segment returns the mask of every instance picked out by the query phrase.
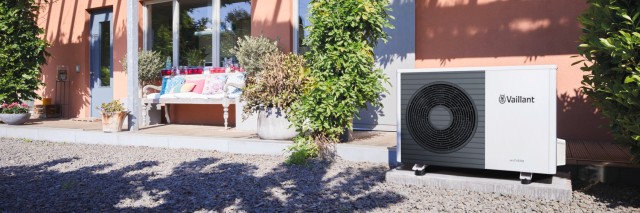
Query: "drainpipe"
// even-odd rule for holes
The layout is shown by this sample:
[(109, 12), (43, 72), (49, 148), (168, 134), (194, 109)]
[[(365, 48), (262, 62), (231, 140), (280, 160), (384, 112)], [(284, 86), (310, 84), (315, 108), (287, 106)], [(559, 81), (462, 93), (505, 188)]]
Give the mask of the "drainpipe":
[(139, 127), (139, 120), (141, 112), (140, 99), (138, 96), (138, 56), (138, 1), (134, 0), (127, 0), (127, 25), (126, 29), (127, 35), (127, 101), (127, 108), (131, 111), (128, 118), (129, 131), (138, 131)]

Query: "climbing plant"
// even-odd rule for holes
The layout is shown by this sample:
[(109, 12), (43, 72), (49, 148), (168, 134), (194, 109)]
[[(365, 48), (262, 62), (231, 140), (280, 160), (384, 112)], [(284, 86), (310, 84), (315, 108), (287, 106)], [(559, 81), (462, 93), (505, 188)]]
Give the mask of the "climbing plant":
[[(357, 116), (360, 109), (367, 107), (367, 102), (376, 107), (380, 105), (380, 94), (386, 92), (384, 82), (388, 83), (388, 78), (381, 69), (375, 67), (374, 48), (380, 40), (386, 42), (387, 35), (384, 30), (393, 27), (388, 21), (394, 17), (389, 15), (389, 0), (312, 0), (310, 4), (310, 20), (309, 35), (304, 42), (310, 49), (305, 55), (309, 68), (308, 76), (312, 80), (301, 99), (292, 104), (291, 111), (289, 118), (301, 134), (295, 140), (299, 147), (310, 147), (305, 144), (313, 143), (323, 156), (332, 153), (331, 145), (338, 141), (339, 136), (347, 129), (352, 129), (352, 119)], [(313, 154), (308, 154), (304, 156), (316, 156)], [(300, 156), (293, 153), (292, 156)], [(301, 149), (291, 149), (295, 151)]]
[(630, 148), (631, 152), (635, 157), (636, 162), (640, 162), (640, 44), (640, 1), (634, 0), (588, 0), (590, 7), (579, 17), (579, 21), (583, 27), (583, 33), (580, 37), (579, 53), (584, 59), (573, 64), (582, 64), (582, 70), (586, 72), (582, 82), (583, 84), (582, 91), (587, 94), (593, 105), (600, 109), (603, 115), (611, 120), (611, 132), (615, 139)]
[(44, 85), (40, 79), (41, 71), (41, 66), (46, 63), (46, 59), (49, 54), (45, 51), (49, 44), (42, 38), (43, 30), (37, 24), (36, 19), (40, 1), (32, 0), (4, 0), (0, 2), (0, 100), (10, 103), (36, 99), (40, 99), (36, 91), (39, 87)]

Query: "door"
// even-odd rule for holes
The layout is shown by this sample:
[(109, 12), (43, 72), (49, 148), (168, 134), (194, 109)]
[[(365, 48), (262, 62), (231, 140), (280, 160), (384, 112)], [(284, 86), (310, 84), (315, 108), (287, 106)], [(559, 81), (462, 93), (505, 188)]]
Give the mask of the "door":
[(91, 108), (91, 117), (99, 117), (99, 110), (95, 109), (102, 104), (113, 100), (113, 76), (112, 31), (112, 12), (110, 11), (100, 11), (92, 13), (91, 17), (90, 36), (90, 86)]

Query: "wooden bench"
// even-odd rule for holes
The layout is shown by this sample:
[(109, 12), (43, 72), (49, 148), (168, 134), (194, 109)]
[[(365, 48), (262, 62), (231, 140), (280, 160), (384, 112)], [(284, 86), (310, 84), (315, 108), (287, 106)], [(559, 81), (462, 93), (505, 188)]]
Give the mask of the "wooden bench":
[[(142, 93), (143, 91), (141, 102), (143, 113), (142, 123), (146, 125), (149, 120), (149, 111), (154, 107), (159, 110), (163, 105), (165, 108), (165, 115), (167, 123), (171, 124), (170, 112), (170, 105), (175, 104), (219, 104), (223, 106), (223, 116), (225, 129), (228, 129), (229, 105), (239, 103), (239, 96), (230, 98), (227, 93), (230, 87), (244, 88), (244, 82), (241, 83), (228, 81), (229, 77), (223, 86), (224, 92), (221, 98), (204, 98), (200, 97), (194, 98), (174, 98), (158, 97), (146, 98), (151, 94), (150, 91), (161, 91), (161, 86), (149, 85), (143, 86)], [(192, 79), (199, 77), (197, 76), (192, 76)], [(211, 74), (214, 75), (226, 75), (224, 74)], [(199, 76), (204, 76), (207, 74)]]

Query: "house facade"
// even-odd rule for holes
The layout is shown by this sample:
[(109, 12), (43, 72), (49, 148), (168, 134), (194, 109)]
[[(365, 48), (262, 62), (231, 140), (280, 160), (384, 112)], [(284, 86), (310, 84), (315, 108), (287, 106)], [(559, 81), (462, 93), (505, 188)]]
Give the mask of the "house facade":
[[(583, 75), (578, 66), (571, 66), (575, 59), (580, 27), (576, 19), (587, 7), (585, 0), (532, 0), (512, 1), (490, 0), (390, 0), (395, 29), (387, 30), (391, 38), (387, 43), (380, 43), (375, 50), (378, 66), (384, 69), (392, 82), (382, 101), (384, 108), (371, 108), (361, 111), (359, 120), (353, 120), (356, 128), (392, 131), (396, 129), (395, 80), (397, 69), (453, 67), (506, 66), (553, 64), (557, 65), (557, 100), (558, 136), (562, 138), (606, 140), (611, 139), (606, 129), (598, 127), (606, 123), (578, 89)], [(277, 41), (283, 51), (302, 53), (306, 48), (301, 42), (307, 34), (304, 27), (309, 25), (308, 16), (309, 0), (144, 0), (138, 2), (138, 48), (159, 51), (172, 65), (187, 66), (221, 66), (223, 61), (234, 58), (230, 51), (238, 37), (263, 35)], [(74, 1), (57, 0), (44, 4), (40, 12), (38, 23), (45, 31), (44, 37), (52, 44), (48, 50), (52, 56), (43, 68), (43, 80), (46, 85), (39, 91), (41, 95), (61, 104), (62, 98), (56, 77), (59, 69), (67, 70), (66, 92), (69, 98), (65, 103), (66, 116), (74, 118), (96, 117), (95, 107), (101, 102), (127, 98), (127, 74), (123, 66), (127, 43), (127, 0), (97, 0)], [(172, 123), (222, 125), (221, 105), (175, 105), (171, 110)], [(239, 117), (240, 113), (231, 106), (230, 117)], [(235, 123), (231, 118), (231, 125), (252, 125), (249, 123)]]

